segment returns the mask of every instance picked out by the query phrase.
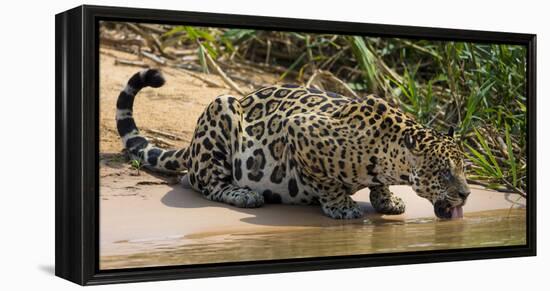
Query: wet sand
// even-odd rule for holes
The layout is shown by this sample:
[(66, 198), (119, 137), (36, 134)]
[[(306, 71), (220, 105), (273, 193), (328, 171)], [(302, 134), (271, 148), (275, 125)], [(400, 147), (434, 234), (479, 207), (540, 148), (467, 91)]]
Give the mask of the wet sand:
[(156, 246), (146, 251), (130, 254), (108, 256), (102, 257), (101, 266), (105, 269), (212, 263), (331, 256), (438, 250), (501, 246), (522, 245), (526, 243), (525, 233), (526, 229), (524, 209), (513, 209), (511, 210), (497, 210), (469, 213), (463, 220), (439, 221), (433, 218), (409, 219), (405, 221), (377, 221), (365, 220), (346, 224), (318, 227), (288, 228), (240, 231), (236, 230), (217, 233), (206, 233), (198, 235), (189, 235), (178, 239), (180, 245), (172, 245), (157, 241)]
[[(406, 213), (399, 215), (378, 215), (369, 203), (369, 189), (364, 189), (353, 195), (353, 199), (359, 202), (366, 211), (366, 217), (356, 220), (334, 220), (323, 215), (319, 206), (310, 206), (267, 204), (257, 209), (245, 209), (206, 200), (198, 193), (177, 183), (176, 178), (159, 178), (143, 171), (137, 176), (132, 176), (136, 171), (122, 164), (120, 169), (103, 167), (100, 191), (100, 239), (102, 256), (134, 253), (148, 250), (152, 246), (160, 242), (164, 244), (178, 244), (180, 238), (192, 235), (219, 233), (234, 231), (294, 230), (302, 228), (334, 226), (360, 222), (366, 220), (375, 222), (400, 221), (428, 217), (434, 217), (432, 205), (425, 199), (417, 196), (409, 186), (391, 186), (391, 190), (406, 202)], [(516, 194), (509, 194), (487, 190), (471, 185), (472, 193), (464, 207), (465, 217), (470, 213), (482, 211), (525, 207), (525, 200)]]

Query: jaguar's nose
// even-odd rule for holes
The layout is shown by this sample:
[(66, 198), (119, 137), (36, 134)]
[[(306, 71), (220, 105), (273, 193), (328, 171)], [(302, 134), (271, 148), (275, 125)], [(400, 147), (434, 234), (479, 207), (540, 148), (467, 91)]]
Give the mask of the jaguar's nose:
[(459, 197), (464, 200), (469, 196), (471, 192), (469, 191), (461, 191), (459, 192), (458, 193)]

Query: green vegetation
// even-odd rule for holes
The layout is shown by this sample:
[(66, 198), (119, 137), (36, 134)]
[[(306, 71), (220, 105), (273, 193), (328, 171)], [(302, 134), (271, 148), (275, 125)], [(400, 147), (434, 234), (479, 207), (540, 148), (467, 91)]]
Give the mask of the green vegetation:
[(446, 132), (451, 125), (456, 129), (458, 141), (463, 145), (470, 165), (467, 169), (469, 180), (493, 189), (526, 193), (526, 50), (523, 46), (404, 39), (265, 31), (245, 29), (227, 29), (180, 26), (152, 26), (140, 25), (141, 29), (154, 39), (156, 46), (149, 45), (153, 52), (177, 62), (181, 57), (176, 50), (191, 50), (203, 72), (208, 72), (209, 67), (206, 55), (226, 70), (237, 65), (279, 74), (281, 80), (308, 85), (349, 95), (363, 95), (373, 93), (384, 97), (427, 126)]
[(142, 162), (141, 161), (136, 159), (133, 159), (129, 161), (131, 168), (137, 171), (136, 175), (140, 176), (140, 171), (143, 166)]

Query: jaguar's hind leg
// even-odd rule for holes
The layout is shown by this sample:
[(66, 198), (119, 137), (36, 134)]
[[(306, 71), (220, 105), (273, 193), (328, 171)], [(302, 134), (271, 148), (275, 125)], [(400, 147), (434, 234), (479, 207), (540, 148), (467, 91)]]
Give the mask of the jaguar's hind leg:
[(242, 208), (261, 207), (264, 203), (264, 196), (248, 188), (240, 187), (234, 184), (233, 153), (239, 149), (241, 121), (242, 109), (236, 98), (229, 96), (220, 96), (211, 103), (199, 119), (193, 140), (190, 149), (189, 181), (192, 187), (202, 193), (205, 198), (214, 201), (224, 202)]
[(372, 205), (378, 213), (385, 214), (400, 214), (404, 213), (405, 209), (405, 204), (403, 200), (392, 193), (387, 186), (381, 185), (383, 186), (373, 186), (369, 187), (370, 191), (370, 201)]

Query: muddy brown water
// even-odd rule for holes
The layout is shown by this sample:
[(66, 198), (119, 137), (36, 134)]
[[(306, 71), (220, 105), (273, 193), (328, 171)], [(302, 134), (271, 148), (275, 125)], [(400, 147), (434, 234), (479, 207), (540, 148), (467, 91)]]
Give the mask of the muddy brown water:
[(180, 238), (179, 245), (164, 246), (160, 243), (150, 251), (127, 255), (102, 256), (100, 261), (101, 269), (110, 269), (177, 265), (298, 258), (399, 252), (484, 247), (520, 245), (526, 244), (526, 209), (512, 209), (486, 211), (466, 214), (463, 220), (442, 221), (433, 218), (413, 219), (404, 221), (384, 222), (367, 220), (359, 223), (325, 227), (311, 227), (299, 229), (284, 229), (248, 232), (216, 233), (193, 234)]

